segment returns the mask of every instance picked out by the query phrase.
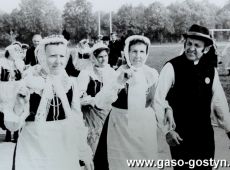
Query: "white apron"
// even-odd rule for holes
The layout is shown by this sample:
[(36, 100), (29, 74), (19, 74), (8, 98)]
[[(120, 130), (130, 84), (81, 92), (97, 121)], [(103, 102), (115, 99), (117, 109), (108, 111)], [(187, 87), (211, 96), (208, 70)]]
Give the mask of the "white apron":
[[(108, 133), (107, 138), (109, 169), (112, 170), (130, 170), (130, 167), (127, 166), (127, 160), (132, 159), (137, 160), (146, 159), (153, 160), (157, 160), (157, 155), (158, 151), (157, 146), (157, 126), (155, 113), (151, 107), (145, 107), (146, 103), (146, 95), (148, 92), (148, 85), (145, 77), (143, 71), (137, 71), (129, 83), (128, 94), (128, 110), (120, 109), (113, 107), (110, 115), (108, 127)], [(150, 169), (147, 166), (146, 169)]]
[[(110, 115), (108, 127), (108, 134), (107, 138), (109, 169), (112, 170), (128, 170), (131, 168), (127, 166), (127, 160), (130, 159), (140, 160), (143, 159), (157, 160), (158, 156), (157, 143), (157, 136), (156, 131), (157, 127), (156, 120), (153, 110), (150, 107), (138, 113), (141, 115), (137, 118), (139, 122), (134, 125), (129, 125), (132, 124), (130, 118), (128, 122), (127, 110), (119, 109), (113, 107)], [(147, 166), (146, 169), (150, 169)]]
[(68, 119), (55, 121), (37, 122), (27, 122), (23, 128), (19, 137), (16, 150), (15, 170), (80, 170), (79, 163), (78, 148), (77, 137), (79, 136), (77, 131), (76, 122), (73, 121), (67, 118)]

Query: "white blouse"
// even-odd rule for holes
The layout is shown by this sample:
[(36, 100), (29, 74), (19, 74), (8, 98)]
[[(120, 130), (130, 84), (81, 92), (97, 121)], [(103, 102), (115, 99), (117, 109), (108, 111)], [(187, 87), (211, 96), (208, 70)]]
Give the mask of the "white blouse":
[[(221, 85), (218, 74), (217, 70), (215, 68), (215, 73), (212, 88), (212, 92), (213, 92), (211, 108), (212, 110), (216, 115), (219, 125), (224, 128), (226, 132), (230, 132), (230, 116), (228, 104), (223, 88)], [(174, 69), (171, 63), (167, 63), (163, 68), (160, 74), (158, 83), (154, 99), (154, 107), (156, 111), (156, 112), (164, 114), (165, 108), (169, 107), (168, 106), (168, 102), (166, 99), (166, 97), (171, 87), (173, 87), (175, 80)]]

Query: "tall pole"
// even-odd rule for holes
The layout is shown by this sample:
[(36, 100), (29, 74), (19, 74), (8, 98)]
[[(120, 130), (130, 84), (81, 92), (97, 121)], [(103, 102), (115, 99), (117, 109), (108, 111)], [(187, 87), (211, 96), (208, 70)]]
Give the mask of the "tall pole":
[(112, 32), (112, 12), (110, 10), (110, 18), (109, 22), (110, 24), (109, 23), (110, 27), (110, 35)]
[(13, 41), (13, 31), (11, 29), (10, 32), (11, 44)]
[(100, 19), (100, 10), (98, 13), (98, 35), (101, 35), (101, 29), (100, 31), (101, 27), (100, 24), (101, 26)]

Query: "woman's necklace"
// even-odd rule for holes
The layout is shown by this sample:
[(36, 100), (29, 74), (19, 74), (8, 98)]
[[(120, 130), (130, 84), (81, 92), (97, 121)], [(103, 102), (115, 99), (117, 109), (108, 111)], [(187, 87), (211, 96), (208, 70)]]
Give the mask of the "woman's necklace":
[(59, 107), (62, 103), (61, 101), (56, 94), (54, 90), (53, 84), (52, 86), (53, 98), (48, 101), (50, 102), (48, 102), (51, 107), (52, 105), (53, 111), (53, 120), (58, 120), (59, 114), (60, 114), (59, 111), (60, 110)]

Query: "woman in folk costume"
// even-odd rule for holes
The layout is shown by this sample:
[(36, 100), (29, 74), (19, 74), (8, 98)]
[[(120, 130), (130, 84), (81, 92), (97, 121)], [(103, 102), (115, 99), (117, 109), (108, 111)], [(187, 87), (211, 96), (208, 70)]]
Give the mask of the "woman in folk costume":
[[(13, 44), (5, 48), (5, 54), (3, 58), (0, 58), (0, 83), (10, 81), (17, 81), (21, 79), (23, 70), (24, 68), (24, 63), (22, 59), (22, 54), (23, 56), (22, 49), (19, 42), (16, 43), (18, 44)], [(7, 129), (6, 129), (3, 121), (4, 117), (4, 113), (0, 112), (0, 125), (4, 131), (5, 130), (6, 130), (6, 134), (5, 139), (6, 142), (10, 142), (11, 140), (11, 132)], [(15, 143), (18, 137), (18, 131), (14, 133), (14, 141)], [(5, 101), (0, 101), (0, 102), (4, 102)]]
[(80, 71), (86, 69), (90, 69), (92, 67), (92, 63), (90, 58), (90, 54), (91, 52), (90, 48), (88, 44), (88, 40), (86, 39), (84, 39), (80, 41), (76, 47), (74, 53), (75, 53), (74, 56), (75, 56), (73, 60), (73, 63), (76, 69)]
[(98, 141), (100, 136), (104, 121), (110, 109), (98, 109), (95, 105), (94, 99), (98, 92), (101, 90), (102, 86), (112, 80), (116, 73), (110, 66), (108, 63), (108, 55), (109, 49), (106, 45), (102, 44), (96, 44), (91, 48), (92, 52), (91, 59), (93, 66), (89, 69), (85, 69), (80, 72), (78, 79), (78, 85), (80, 90), (81, 102), (82, 107), (81, 107), (86, 124), (89, 128), (88, 138), (88, 142), (92, 149), (93, 153), (95, 153)]
[[(15, 149), (13, 169), (18, 170), (80, 170), (79, 159), (83, 160), (88, 169), (93, 169), (93, 165), (91, 162), (92, 154), (86, 140), (87, 136), (87, 129), (84, 124), (80, 107), (79, 93), (75, 82), (69, 77), (65, 71), (65, 67), (68, 59), (67, 41), (61, 36), (51, 36), (42, 40), (38, 48), (37, 57), (41, 68), (37, 67), (23, 79), (24, 88), (20, 88), (18, 96), (25, 99), (25, 107), (21, 109), (21, 113), (17, 112), (18, 119), (9, 120), (11, 119), (9, 117), (5, 125), (14, 130), (22, 126), (22, 130)], [(30, 91), (26, 93), (25, 86)], [(29, 95), (29, 103), (26, 99)], [(25, 115), (27, 115), (25, 121), (23, 126)]]
[(151, 107), (156, 84), (158, 79), (158, 73), (155, 69), (151, 68), (144, 64), (149, 53), (150, 40), (146, 37), (138, 35), (134, 35), (127, 38), (124, 49), (127, 65), (123, 65), (117, 70), (118, 76), (110, 85), (103, 87), (96, 97), (95, 101), (98, 108), (104, 108), (108, 106), (112, 103), (112, 109), (104, 124), (104, 125), (97, 149), (95, 154), (94, 161), (95, 170), (103, 169), (116, 170), (126, 170), (130, 169), (127, 164), (127, 160), (134, 159), (140, 160), (141, 159), (157, 159), (157, 125), (156, 116), (158, 120), (163, 120), (162, 115), (156, 115)]

